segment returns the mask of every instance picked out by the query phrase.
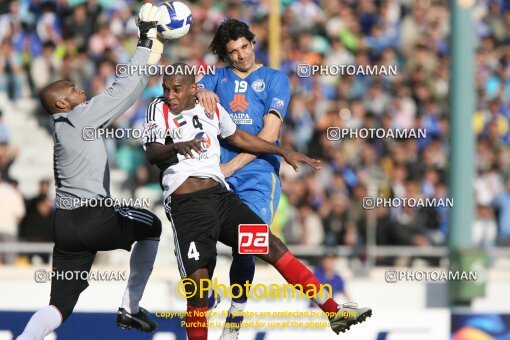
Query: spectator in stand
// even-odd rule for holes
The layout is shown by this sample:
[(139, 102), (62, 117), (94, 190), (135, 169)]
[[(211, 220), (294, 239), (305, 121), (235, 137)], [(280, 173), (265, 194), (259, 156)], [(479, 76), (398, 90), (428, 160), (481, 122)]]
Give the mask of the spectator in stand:
[(321, 220), (319, 216), (308, 203), (302, 202), (298, 207), (298, 219), (301, 231), (300, 240), (300, 245), (314, 246), (321, 245), (324, 241), (324, 229)]
[(18, 149), (5, 144), (0, 143), (0, 180), (8, 182), (12, 182), (12, 179), (10, 175), (10, 169), (16, 158), (18, 154)]
[(49, 41), (43, 44), (42, 53), (41, 55), (33, 59), (30, 68), (30, 76), (34, 83), (35, 89), (37, 93), (44, 88), (47, 84), (57, 80), (59, 77), (61, 62), (54, 54), (55, 46), (51, 41)]
[[(53, 206), (53, 202), (49, 196), (49, 188), (50, 182), (47, 180), (42, 180), (39, 184), (39, 192), (37, 196), (32, 199), (27, 201), (25, 205), (26, 209), (26, 214), (21, 222), (19, 230), (19, 239), (28, 242), (53, 242), (53, 215), (54, 211)], [(49, 259), (49, 254), (29, 253), (28, 256), (33, 259), (34, 256), (39, 256), (43, 259), (44, 263), (48, 263)]]
[(43, 43), (50, 41), (56, 45), (60, 42), (61, 38), (61, 21), (55, 12), (55, 4), (51, 2), (45, 2), (41, 5), (42, 7), (41, 13), (36, 26), (37, 34)]
[(496, 245), (497, 237), (497, 224), (495, 219), (493, 210), (491, 206), (484, 206), (478, 205), (477, 210), (475, 223), (473, 224), (472, 231), (472, 241), (475, 247), (479, 247), (484, 250), (492, 248)]
[(323, 220), (324, 230), (325, 235), (324, 242), (325, 246), (333, 246), (346, 243), (345, 238), (347, 227), (347, 218), (348, 198), (341, 194), (338, 194), (330, 198), (329, 210), (326, 216)]
[(87, 47), (87, 43), (90, 37), (94, 33), (95, 25), (94, 21), (96, 18), (88, 13), (87, 12), (87, 6), (84, 2), (74, 8), (71, 15), (66, 16), (63, 20), (63, 30), (68, 34), (72, 36), (76, 41), (78, 48), (83, 48)]
[(352, 297), (350, 295), (347, 291), (345, 286), (345, 282), (341, 275), (337, 272), (336, 266), (337, 254), (333, 251), (328, 251), (321, 260), (319, 265), (315, 267), (314, 274), (323, 284), (330, 284), (332, 289), (331, 293), (334, 297), (340, 294), (347, 302), (352, 301)]
[(2, 92), (8, 95), (11, 100), (16, 101), (22, 97), (23, 93), (24, 72), (23, 74), (21, 55), (13, 49), (12, 42), (10, 39), (5, 39), (0, 42), (0, 93)]
[(4, 146), (8, 144), (9, 140), (9, 130), (7, 125), (4, 120), (3, 116), (3, 112), (0, 108), (0, 146)]
[(91, 57), (97, 60), (101, 58), (107, 48), (112, 49), (118, 45), (118, 41), (114, 34), (111, 32), (110, 27), (108, 23), (103, 23), (99, 28), (98, 32), (92, 35), (89, 41), (89, 53)]
[[(25, 214), (25, 208), (22, 195), (13, 185), (0, 179), (0, 242), (13, 242), (17, 241), (18, 229), (21, 220)], [(16, 263), (17, 254), (12, 252), (10, 253), (6, 253), (0, 254), (0, 262), (11, 265)]]
[(498, 244), (507, 246), (510, 245), (510, 179), (508, 179), (505, 184), (505, 188), (495, 199), (493, 203), (494, 208), (498, 211)]

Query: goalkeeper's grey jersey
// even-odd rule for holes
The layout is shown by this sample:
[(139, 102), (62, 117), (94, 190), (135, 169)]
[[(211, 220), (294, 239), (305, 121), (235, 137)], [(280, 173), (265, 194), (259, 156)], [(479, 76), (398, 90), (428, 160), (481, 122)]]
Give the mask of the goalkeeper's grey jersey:
[[(98, 129), (107, 127), (118, 117), (132, 106), (147, 84), (149, 76), (134, 72), (123, 78), (117, 78), (113, 84), (102, 93), (94, 97), (88, 102), (78, 105), (71, 112), (53, 114), (52, 118), (54, 122), (54, 174), (56, 186), (56, 207), (63, 209), (73, 209), (78, 207), (78, 199), (98, 199), (110, 197), (109, 186), (110, 188), (109, 168), (105, 144), (102, 137), (96, 139)], [(151, 50), (139, 46), (130, 63), (134, 65), (146, 65)]]

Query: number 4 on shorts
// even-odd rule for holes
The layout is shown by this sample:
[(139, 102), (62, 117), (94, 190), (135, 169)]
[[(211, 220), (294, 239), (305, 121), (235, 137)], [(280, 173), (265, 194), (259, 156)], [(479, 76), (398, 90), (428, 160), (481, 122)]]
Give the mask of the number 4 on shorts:
[(200, 256), (199, 252), (198, 252), (194, 241), (192, 242), (191, 242), (189, 247), (188, 254), (188, 259), (192, 259), (192, 258), (196, 260), (197, 261), (199, 260), (199, 256)]

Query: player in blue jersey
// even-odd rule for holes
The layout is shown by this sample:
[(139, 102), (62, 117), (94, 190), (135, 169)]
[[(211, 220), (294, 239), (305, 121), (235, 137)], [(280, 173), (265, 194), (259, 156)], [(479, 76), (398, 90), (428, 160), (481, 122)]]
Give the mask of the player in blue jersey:
[[(238, 128), (249, 132), (269, 142), (279, 145), (279, 136), (281, 125), (285, 116), (290, 98), (290, 82), (283, 72), (255, 63), (254, 44), (254, 35), (246, 24), (234, 19), (227, 19), (219, 26), (210, 46), (210, 50), (229, 65), (224, 68), (216, 68), (215, 73), (204, 76), (199, 83), (202, 88), (197, 95), (200, 104), (209, 112), (214, 112), (217, 101), (227, 110)], [(281, 192), (281, 186), (279, 177), (280, 157), (273, 154), (263, 154), (258, 156), (240, 151), (226, 142), (221, 143), (221, 169), (232, 189), (266, 224), (270, 225), (277, 208)], [(234, 250), (232, 264), (230, 270), (230, 283), (243, 286), (245, 282), (253, 280), (255, 267), (253, 256), (236, 254)], [(225, 327), (220, 340), (237, 339), (242, 319), (239, 312), (244, 310), (247, 300), (247, 292), (242, 292), (241, 297), (233, 300), (226, 322), (237, 327)]]

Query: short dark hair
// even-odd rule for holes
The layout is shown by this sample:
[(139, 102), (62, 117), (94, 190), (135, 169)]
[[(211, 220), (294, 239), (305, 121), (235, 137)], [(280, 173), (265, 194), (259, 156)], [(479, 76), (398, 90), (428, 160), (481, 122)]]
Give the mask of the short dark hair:
[(235, 19), (228, 18), (220, 24), (210, 45), (209, 48), (212, 52), (218, 56), (221, 61), (225, 61), (227, 54), (226, 49), (226, 45), (229, 41), (234, 40), (234, 41), (242, 37), (246, 38), (250, 43), (253, 42), (255, 35), (254, 33), (250, 31), (249, 26), (245, 23)]
[(179, 77), (183, 78), (186, 82), (186, 83), (191, 84), (195, 83), (195, 75), (192, 70), (192, 69), (188, 64), (180, 62), (171, 65), (171, 71), (173, 72), (168, 72), (165, 68), (164, 80), (168, 78), (169, 77)]
[(55, 49), (55, 44), (51, 41), (45, 41), (47, 42), (43, 43), (43, 48), (48, 48)]

